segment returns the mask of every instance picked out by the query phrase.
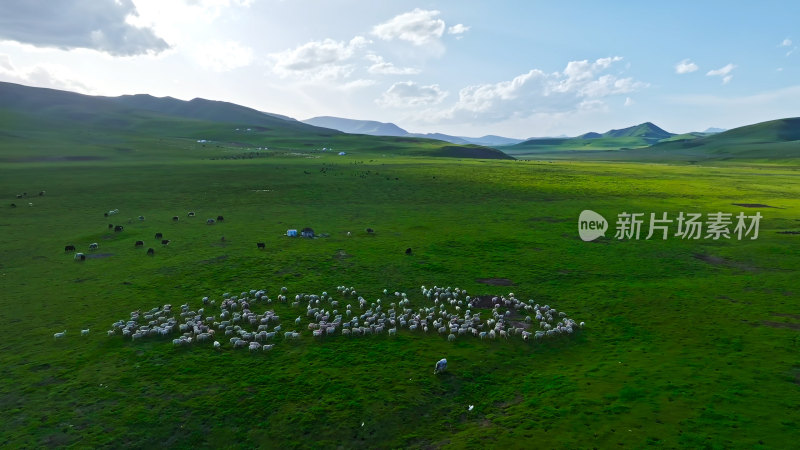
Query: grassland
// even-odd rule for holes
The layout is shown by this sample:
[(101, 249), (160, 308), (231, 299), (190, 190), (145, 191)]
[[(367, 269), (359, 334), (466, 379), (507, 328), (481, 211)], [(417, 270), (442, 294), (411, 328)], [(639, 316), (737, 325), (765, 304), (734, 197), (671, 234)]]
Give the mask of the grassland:
[[(410, 156), (418, 142), (378, 141), (342, 136), (302, 138), (265, 134), (235, 135), (232, 127), (206, 128), (185, 121), (168, 126), (139, 124), (129, 133), (77, 132), (59, 140), (57, 128), (7, 133), (0, 143), (0, 192), (3, 196), (0, 318), (2, 322), (0, 394), (0, 447), (104, 446), (389, 448), (402, 447), (588, 448), (592, 447), (791, 448), (800, 436), (800, 343), (798, 235), (777, 233), (800, 230), (800, 188), (797, 165), (684, 166), (663, 164), (478, 160)], [(442, 336), (401, 331), (396, 339), (383, 336), (281, 342), (267, 355), (198, 346), (177, 350), (165, 339), (134, 343), (104, 336), (110, 324), (133, 310), (187, 302), (198, 305), (200, 297), (265, 287), (272, 295), (283, 285), (292, 293), (331, 291), (339, 285), (355, 286), (368, 299), (380, 298), (384, 288), (409, 292), (413, 306), (423, 305), (419, 285), (459, 286), (477, 294), (514, 293), (553, 305), (588, 325), (578, 336), (538, 344), (460, 339), (450, 344)], [(758, 240), (581, 241), (575, 231), (579, 211), (590, 208), (611, 219), (619, 212), (756, 212), (732, 203), (766, 203)], [(84, 250), (93, 241), (106, 256), (77, 263), (62, 250), (67, 243)], [(307, 226), (331, 237), (309, 240), (282, 237), (286, 229)], [(487, 286), (475, 280), (495, 277), (513, 280), (512, 287)], [(433, 363), (446, 356), (450, 369), (442, 376), (432, 376)], [(132, 244), (140, 238), (157, 250), (151, 259)], [(299, 314), (288, 305), (274, 305), (277, 314), (292, 318)], [(155, 231), (172, 240), (168, 248), (152, 245)], [(322, 145), (348, 151), (346, 157), (319, 151)], [(207, 227), (204, 218), (225, 215), (225, 223)], [(124, 224), (123, 233), (108, 233), (107, 223)], [(47, 194), (17, 201), (16, 192)], [(55, 342), (51, 334), (67, 328), (67, 338)], [(116, 207), (121, 214), (108, 219), (102, 213)], [(78, 336), (81, 328), (92, 328), (89, 337)], [(266, 251), (256, 250), (256, 241), (266, 242)], [(95, 158), (65, 159), (65, 154)], [(184, 216), (196, 210), (196, 222)]]

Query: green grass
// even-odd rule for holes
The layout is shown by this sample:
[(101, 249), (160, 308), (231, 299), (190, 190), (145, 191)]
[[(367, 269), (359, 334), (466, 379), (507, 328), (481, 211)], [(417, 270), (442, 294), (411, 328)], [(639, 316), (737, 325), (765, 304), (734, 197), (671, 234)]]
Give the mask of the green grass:
[[(0, 346), (1, 447), (301, 447), (385, 448), (408, 447), (586, 448), (590, 447), (791, 448), (800, 436), (797, 404), (800, 370), (798, 236), (778, 231), (800, 231), (798, 165), (790, 161), (703, 165), (563, 161), (553, 162), (430, 157), (453, 150), (437, 141), (342, 135), (299, 135), (288, 130), (237, 131), (229, 124), (139, 116), (104, 126), (91, 121), (85, 126), (0, 111), (0, 190), (4, 214), (0, 218), (0, 320), (4, 326)], [(282, 285), (292, 293), (332, 291), (339, 285), (355, 286), (368, 300), (381, 298), (383, 288), (408, 292), (415, 308), (427, 304), (418, 293), (420, 284), (463, 287), (473, 294), (515, 294), (549, 304), (588, 324), (577, 336), (538, 343), (482, 341), (467, 336), (451, 343), (439, 335), (402, 331), (397, 335), (279, 342), (266, 355), (197, 345), (176, 350), (167, 339), (133, 343), (104, 335), (110, 324), (134, 311), (170, 303), (199, 305), (202, 296), (265, 288), (274, 297)], [(610, 236), (588, 244), (579, 239), (575, 227), (580, 210), (593, 209), (612, 221), (619, 212), (756, 212), (732, 203), (765, 203), (759, 240), (615, 240)], [(69, 243), (83, 251), (94, 241), (110, 256), (77, 263), (62, 250)], [(310, 240), (284, 238), (285, 229), (308, 226), (331, 237)], [(285, 327), (302, 311), (276, 303)], [(482, 278), (509, 278), (513, 287), (488, 286), (475, 281)], [(433, 377), (433, 364), (443, 356), (449, 360), (449, 372)], [(132, 245), (139, 238), (156, 249), (152, 258)], [(156, 231), (172, 241), (168, 247), (154, 244)], [(208, 227), (204, 219), (224, 214), (225, 222)], [(320, 151), (321, 146), (347, 151), (346, 157)], [(108, 232), (108, 223), (125, 225), (123, 233)], [(67, 337), (56, 342), (51, 334), (67, 328)], [(121, 214), (106, 219), (102, 213), (117, 207)]]
[[(209, 159), (231, 153), (232, 149), (130, 136), (133, 151), (97, 161), (4, 162), (0, 167), (0, 192), (4, 192), (0, 315), (3, 325), (0, 401), (4, 411), (0, 445), (10, 448), (37, 446), (147, 446), (384, 447), (645, 447), (791, 447), (798, 437), (798, 330), (765, 326), (764, 322), (799, 323), (795, 318), (775, 314), (798, 313), (797, 236), (775, 232), (800, 229), (796, 167), (708, 167), (570, 162), (556, 163), (411, 158), (352, 148), (347, 158), (319, 152), (298, 155), (277, 151), (250, 160)], [(188, 302), (198, 306), (200, 297), (265, 287), (273, 295), (284, 284), (292, 293), (332, 291), (340, 284), (355, 286), (368, 300), (380, 297), (383, 288), (409, 292), (414, 305), (422, 305), (419, 284), (460, 286), (474, 293), (514, 293), (556, 306), (589, 326), (577, 336), (539, 344), (461, 339), (451, 344), (440, 336), (402, 331), (395, 340), (384, 336), (279, 342), (271, 353), (255, 355), (227, 348), (218, 353), (201, 345), (177, 350), (165, 339), (134, 343), (104, 336), (110, 324), (135, 309)], [(617, 212), (741, 211), (730, 203), (764, 203), (781, 209), (762, 209), (761, 237), (755, 241), (580, 241), (574, 228), (579, 211), (590, 208), (612, 219)], [(76, 263), (62, 249), (69, 242), (84, 250), (91, 241), (113, 256)], [(132, 245), (139, 238), (151, 245), (156, 231), (173, 241), (150, 259)], [(331, 237), (312, 240), (282, 238), (285, 229), (306, 226)], [(514, 287), (482, 286), (476, 278), (509, 277)], [(447, 356), (450, 370), (443, 376), (432, 376), (433, 362)], [(47, 195), (20, 201), (12, 194), (45, 189)], [(297, 317), (288, 305), (273, 306), (284, 319)], [(221, 214), (227, 221), (208, 227), (203, 219)], [(107, 233), (107, 222), (124, 224), (123, 233)], [(696, 253), (723, 258), (716, 265), (697, 258)], [(65, 340), (53, 341), (52, 332), (69, 329)], [(115, 207), (122, 213), (106, 220), (102, 213)], [(266, 252), (255, 249), (258, 240), (268, 243)], [(91, 336), (79, 337), (80, 328), (92, 328)], [(184, 216), (189, 209), (198, 212), (194, 222)], [(142, 213), (147, 220), (126, 222)]]

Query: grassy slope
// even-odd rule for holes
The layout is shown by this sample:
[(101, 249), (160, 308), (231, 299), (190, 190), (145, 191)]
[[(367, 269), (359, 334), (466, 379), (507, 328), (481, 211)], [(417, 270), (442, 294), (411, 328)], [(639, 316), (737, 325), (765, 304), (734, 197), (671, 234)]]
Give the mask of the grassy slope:
[[(74, 133), (67, 142), (46, 130), (2, 130), (17, 137), (0, 139), (0, 187), (6, 209), (0, 221), (3, 338), (0, 342), (0, 401), (5, 418), (0, 427), (0, 446), (212, 445), (253, 447), (338, 446), (364, 448), (432, 445), (561, 448), (659, 445), (666, 447), (790, 447), (800, 438), (797, 402), (800, 339), (796, 329), (767, 326), (766, 322), (797, 324), (798, 301), (796, 236), (775, 232), (800, 229), (800, 189), (793, 168), (754, 166), (723, 168), (639, 164), (557, 163), (409, 158), (396, 155), (421, 144), (396, 140), (375, 141), (366, 149), (354, 137), (300, 138), (259, 133), (232, 135), (231, 126), (179, 132), (154, 126), (150, 133)], [(259, 288), (319, 292), (353, 284), (368, 299), (378, 298), (383, 287), (409, 292), (416, 307), (424, 303), (416, 293), (419, 284), (460, 286), (474, 293), (514, 293), (558, 307), (589, 326), (579, 337), (539, 345), (463, 338), (452, 344), (442, 338), (404, 331), (398, 336), (279, 343), (269, 355), (195, 347), (179, 350), (158, 339), (136, 344), (103, 335), (109, 324), (132, 311), (166, 303), (198, 305), (201, 296)], [(589, 207), (611, 219), (617, 212), (741, 211), (730, 203), (765, 203), (782, 209), (764, 209), (760, 238), (755, 241), (579, 241), (574, 229), (578, 212)], [(245, 142), (249, 146), (312, 148), (321, 144), (349, 150), (348, 158), (314, 151), (274, 150), (254, 159), (209, 159), (244, 154), (246, 147), (195, 143), (200, 137)], [(76, 263), (61, 250), (68, 242), (83, 248), (92, 241), (113, 256)], [(8, 162), (31, 152), (44, 155), (97, 154), (108, 158), (96, 161)], [(155, 231), (174, 241), (149, 259), (131, 245), (137, 238), (150, 242)], [(314, 240), (282, 238), (285, 228), (307, 226), (332, 237)], [(6, 208), (16, 192), (48, 191), (30, 207)], [(118, 207), (125, 232), (109, 235), (102, 212)], [(484, 286), (475, 279), (506, 276), (517, 284), (510, 288)], [(447, 375), (431, 376), (433, 362), (444, 356), (451, 362)], [(202, 219), (222, 213), (226, 223), (208, 227)], [(286, 319), (300, 314), (280, 304), (274, 309)], [(194, 209), (200, 220), (169, 220)], [(68, 338), (54, 343), (51, 333), (68, 328)], [(141, 214), (148, 220), (128, 224), (126, 219)], [(256, 251), (255, 241), (267, 242), (267, 252)], [(697, 254), (714, 256), (714, 264), (695, 258)], [(93, 334), (81, 339), (77, 330), (89, 327)]]
[(573, 138), (555, 138), (533, 139), (514, 145), (499, 147), (506, 153), (515, 157), (554, 152), (573, 151), (617, 150), (624, 148), (638, 148), (645, 147), (661, 141), (670, 139), (675, 136), (649, 122), (634, 126), (617, 130), (610, 130), (602, 134), (594, 133), (587, 133), (581, 136)]
[[(559, 159), (658, 162), (692, 162), (707, 161), (724, 162), (728, 161), (777, 162), (785, 164), (797, 164), (800, 159), (800, 118), (786, 118), (742, 127), (711, 135), (702, 135), (692, 139), (684, 139), (686, 135), (677, 135), (650, 146), (627, 150), (597, 151), (601, 149), (585, 151), (561, 152), (558, 146), (565, 144), (546, 145), (513, 151), (513, 147), (502, 147), (505, 152), (521, 159)], [(605, 139), (592, 139), (598, 141)]]

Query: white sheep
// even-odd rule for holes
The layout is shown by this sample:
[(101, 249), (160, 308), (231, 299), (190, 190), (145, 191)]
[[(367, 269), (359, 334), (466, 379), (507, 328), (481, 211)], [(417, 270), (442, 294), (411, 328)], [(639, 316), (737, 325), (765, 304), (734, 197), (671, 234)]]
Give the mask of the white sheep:
[(82, 336), (87, 336), (89, 333), (90, 329), (84, 329), (80, 331)]
[(66, 333), (66, 330), (62, 331), (64, 332), (58, 332), (53, 334), (54, 339), (63, 338)]

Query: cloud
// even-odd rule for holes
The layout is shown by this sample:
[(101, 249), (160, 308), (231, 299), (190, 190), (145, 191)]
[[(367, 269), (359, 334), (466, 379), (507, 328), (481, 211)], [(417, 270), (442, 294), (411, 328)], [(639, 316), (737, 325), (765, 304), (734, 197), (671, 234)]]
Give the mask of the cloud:
[(469, 27), (459, 23), (448, 28), (447, 33), (450, 34), (457, 35), (462, 34), (469, 30), (471, 28)]
[(360, 36), (356, 36), (348, 42), (326, 39), (322, 41), (312, 41), (292, 49), (269, 55), (274, 63), (273, 71), (281, 77), (296, 76), (307, 79), (329, 79), (346, 78), (353, 70), (353, 66), (346, 63), (355, 56), (356, 51), (371, 42)]
[(249, 66), (254, 60), (252, 49), (242, 45), (234, 41), (227, 41), (223, 42), (216, 41), (197, 47), (194, 53), (195, 58), (200, 66), (218, 72), (224, 72), (243, 67)]
[(12, 72), (14, 71), (14, 67), (11, 63), (10, 57), (7, 55), (0, 54), (0, 71), (8, 71)]
[(434, 10), (424, 10), (417, 8), (412, 11), (398, 15), (388, 21), (373, 27), (372, 34), (381, 39), (386, 40), (393, 40), (398, 39), (407, 41), (419, 46), (438, 41), (442, 36), (445, 30), (445, 23), (443, 20), (436, 18), (441, 12)]
[(368, 69), (368, 72), (374, 74), (401, 75), (412, 75), (420, 73), (419, 69), (404, 67), (406, 68), (397, 67), (392, 63), (385, 61), (381, 56), (373, 54), (369, 54), (365, 57), (373, 63)]
[(780, 47), (788, 47), (792, 45), (792, 40), (786, 38), (777, 46)]
[(150, 28), (133, 26), (128, 18), (137, 16), (137, 9), (131, 0), (60, 0), (56, 6), (50, 0), (3, 0), (0, 4), (0, 38), (30, 44), (39, 47), (52, 47), (67, 50), (77, 48), (86, 48), (108, 53), (115, 56), (128, 56), (161, 52), (170, 46)]
[(447, 96), (447, 92), (442, 91), (437, 84), (423, 86), (411, 81), (394, 83), (376, 102), (380, 105), (386, 107), (402, 107), (400, 108), (429, 106), (439, 104)]
[(626, 97), (626, 99), (624, 103), (624, 106), (630, 106), (634, 104), (636, 102), (630, 97)]
[(57, 89), (89, 94), (94, 93), (91, 89), (81, 82), (77, 81), (77, 78), (68, 67), (54, 64), (45, 63), (23, 68), (18, 68), (14, 66), (9, 56), (0, 54), (0, 80), (10, 82), (31, 86)]
[(733, 76), (730, 74), (737, 66), (731, 63), (730, 63), (719, 69), (710, 70), (706, 75), (709, 76), (718, 76), (722, 77), (723, 84), (730, 82)]
[(376, 84), (375, 80), (367, 79), (358, 79), (342, 84), (338, 85), (337, 88), (344, 91), (349, 91), (362, 88), (371, 86)]
[(624, 78), (610, 74), (602, 74), (623, 59), (620, 57), (600, 58), (592, 62), (587, 60), (569, 62), (562, 72), (547, 73), (538, 69), (533, 69), (508, 81), (468, 86), (460, 90), (457, 102), (450, 107), (435, 114), (435, 118), (441, 120), (470, 121), (497, 121), (530, 117), (539, 114), (550, 114), (607, 109), (604, 98), (639, 91), (649, 85), (629, 77)]
[(678, 74), (684, 74), (693, 72), (699, 69), (699, 67), (688, 59), (684, 59), (675, 65), (675, 72)]

